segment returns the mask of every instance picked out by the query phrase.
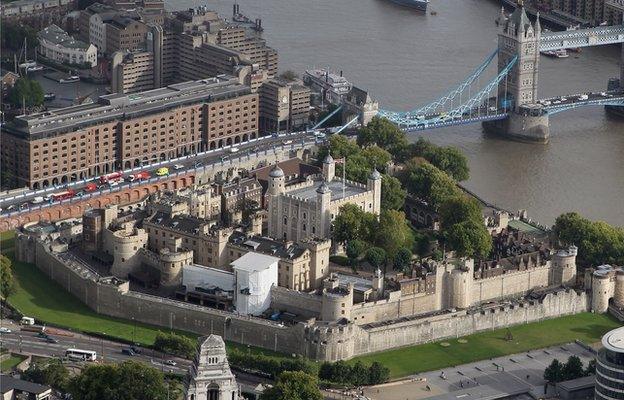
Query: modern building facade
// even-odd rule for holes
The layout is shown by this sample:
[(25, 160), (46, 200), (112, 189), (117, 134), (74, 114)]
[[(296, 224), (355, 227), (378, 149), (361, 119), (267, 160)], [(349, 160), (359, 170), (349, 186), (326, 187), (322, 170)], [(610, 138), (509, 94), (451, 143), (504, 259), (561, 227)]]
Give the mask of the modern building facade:
[(603, 348), (598, 352), (596, 359), (596, 374), (595, 399), (600, 400), (624, 399), (624, 326), (611, 331), (605, 334), (602, 339), (602, 344)]
[(222, 76), (204, 80), (183, 83), (132, 95), (115, 94), (103, 96), (94, 104), (76, 106), (18, 117), (10, 123), (2, 126), (2, 145), (1, 167), (14, 172), (13, 183), (17, 186), (36, 188), (82, 179), (159, 160), (163, 160), (238, 143), (257, 137), (258, 133), (258, 95), (232, 77)]
[(92, 44), (83, 42), (75, 39), (69, 35), (61, 28), (53, 24), (38, 33), (39, 45), (38, 52), (44, 57), (57, 63), (70, 65), (94, 67), (97, 65), (98, 49)]
[(111, 64), (111, 89), (113, 93), (127, 94), (150, 90), (157, 88), (154, 70), (154, 55), (152, 52), (142, 51), (133, 52), (125, 51), (118, 51), (113, 54)]
[(310, 89), (306, 87), (299, 81), (287, 81), (276, 77), (265, 82), (261, 85), (259, 90), (260, 100), (260, 109), (259, 128), (261, 132), (275, 132), (288, 131), (305, 126), (309, 119), (310, 105)]

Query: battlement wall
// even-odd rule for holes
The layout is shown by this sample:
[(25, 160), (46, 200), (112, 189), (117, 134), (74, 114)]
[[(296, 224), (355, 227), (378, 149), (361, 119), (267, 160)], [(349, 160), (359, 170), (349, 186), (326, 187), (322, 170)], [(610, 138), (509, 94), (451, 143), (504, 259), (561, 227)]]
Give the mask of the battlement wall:
[(473, 303), (484, 302), (492, 300), (519, 296), (525, 294), (533, 289), (541, 287), (546, 287), (550, 285), (552, 272), (550, 263), (545, 264), (547, 265), (520, 271), (516, 270), (494, 277), (473, 280), (472, 285), (472, 299)]
[(524, 301), (512, 304), (471, 313), (460, 311), (404, 321), (379, 325), (373, 324), (357, 328), (354, 347), (354, 356), (391, 349), (398, 347), (424, 343), (468, 335), (482, 331), (496, 329), (514, 325), (539, 321), (544, 319), (590, 311), (590, 297), (584, 292), (577, 292), (573, 290), (562, 290), (557, 292), (546, 294), (541, 301)]

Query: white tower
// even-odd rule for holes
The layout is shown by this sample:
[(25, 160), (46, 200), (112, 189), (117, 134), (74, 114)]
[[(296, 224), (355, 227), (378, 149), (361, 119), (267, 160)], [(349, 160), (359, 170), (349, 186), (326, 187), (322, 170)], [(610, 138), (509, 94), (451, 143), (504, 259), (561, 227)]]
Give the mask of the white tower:
[(209, 335), (201, 344), (193, 366), (191, 367), (189, 383), (185, 395), (185, 400), (237, 400), (240, 398), (239, 389), (235, 378), (230, 369), (226, 354), (224, 341), (220, 336), (214, 335)]

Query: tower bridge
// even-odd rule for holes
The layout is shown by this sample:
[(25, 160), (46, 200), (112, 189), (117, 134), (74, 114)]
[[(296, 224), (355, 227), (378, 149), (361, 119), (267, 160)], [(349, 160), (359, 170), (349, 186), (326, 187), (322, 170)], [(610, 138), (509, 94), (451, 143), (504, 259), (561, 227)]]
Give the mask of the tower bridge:
[[(539, 15), (534, 23), (530, 21), (523, 6), (519, 4), (515, 11), (501, 24), (501, 30), (498, 35), (498, 46), (466, 79), (439, 99), (410, 111), (403, 112), (380, 109), (379, 115), (387, 118), (406, 131), (424, 130), (478, 122), (482, 123), (485, 131), (502, 134), (522, 140), (541, 142), (547, 142), (549, 137), (549, 116), (565, 111), (584, 106), (624, 106), (624, 89), (620, 83), (606, 92), (576, 94), (541, 100), (537, 98), (540, 52), (575, 48), (624, 43), (624, 24), (561, 32), (542, 32)], [(497, 58), (497, 75), (489, 80), (483, 87), (479, 87), (484, 71)], [(620, 82), (624, 83), (624, 50), (620, 77)]]

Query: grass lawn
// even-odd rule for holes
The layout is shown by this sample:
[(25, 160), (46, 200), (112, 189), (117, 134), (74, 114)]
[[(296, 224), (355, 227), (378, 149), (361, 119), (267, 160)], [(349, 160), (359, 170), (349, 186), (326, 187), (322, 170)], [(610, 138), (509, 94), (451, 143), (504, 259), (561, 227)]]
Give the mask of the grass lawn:
[[(371, 354), (353, 359), (367, 363), (378, 361), (390, 369), (392, 378), (397, 378), (420, 372), (429, 371), (505, 355), (524, 352), (533, 349), (571, 342), (577, 339), (589, 344), (599, 341), (602, 335), (610, 330), (621, 326), (619, 322), (609, 315), (587, 313), (576, 314), (539, 322), (516, 326), (509, 328), (513, 336), (511, 341), (506, 341), (507, 328), (480, 333), (464, 337), (467, 343), (459, 343), (457, 339), (451, 339), (439, 342), (413, 346)], [(446, 347), (439, 343), (448, 343)]]
[(9, 372), (25, 359), (25, 357), (17, 356), (13, 356), (13, 355), (8, 358), (0, 363), (0, 372), (4, 373)]
[[(65, 290), (58, 284), (49, 278), (34, 265), (15, 261), (13, 254), (14, 232), (5, 233), (0, 234), (0, 248), (3, 254), (11, 258), (13, 270), (17, 285), (15, 292), (9, 296), (8, 300), (10, 304), (25, 315), (33, 317), (47, 324), (63, 327), (82, 332), (104, 334), (112, 339), (117, 338), (132, 341), (133, 337), (134, 325), (132, 321), (100, 315), (89, 308), (83, 303)], [(134, 341), (145, 346), (151, 346), (154, 342), (155, 338), (159, 331), (170, 331), (164, 327), (158, 327), (140, 323), (136, 323), (136, 330), (134, 334)], [(269, 350), (251, 347), (249, 351), (256, 352), (278, 357), (284, 356)], [(240, 345), (235, 343), (226, 343), (229, 348), (236, 347), (247, 350), (247, 346)], [(193, 338), (200, 336), (193, 333), (178, 331), (175, 332)]]

